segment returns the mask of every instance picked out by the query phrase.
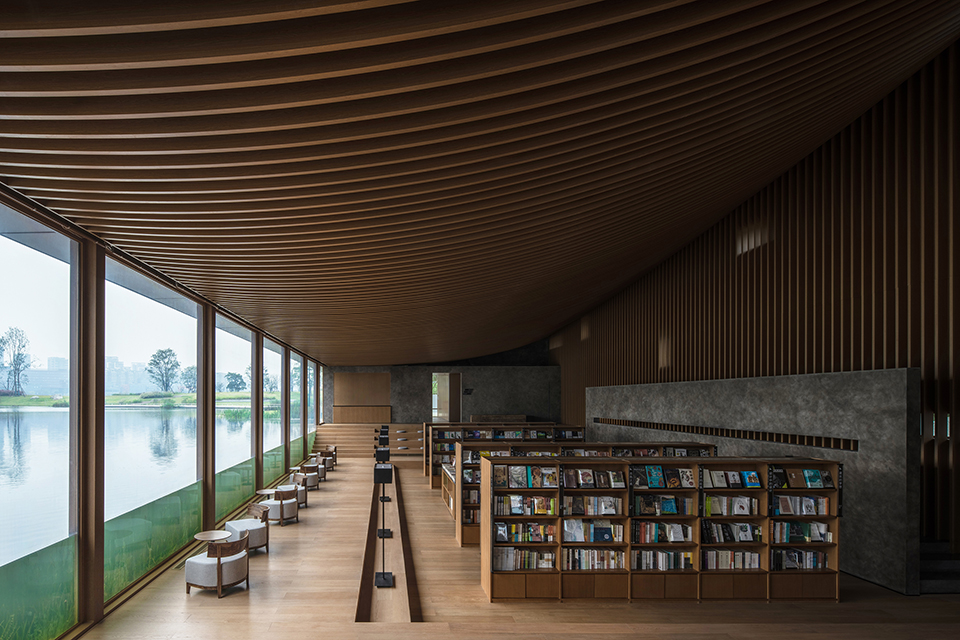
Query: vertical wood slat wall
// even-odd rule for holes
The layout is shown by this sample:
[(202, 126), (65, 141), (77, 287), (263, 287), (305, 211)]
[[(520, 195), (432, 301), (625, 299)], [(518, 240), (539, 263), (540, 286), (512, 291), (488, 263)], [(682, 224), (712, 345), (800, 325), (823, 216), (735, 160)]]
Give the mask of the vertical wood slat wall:
[(960, 552), (960, 446), (948, 431), (948, 416), (958, 416), (960, 351), (957, 250), (960, 246), (958, 199), (958, 49), (957, 42), (865, 114), (679, 252), (613, 298), (550, 337), (551, 357), (562, 369), (562, 421), (576, 425), (585, 420), (585, 387), (910, 367), (922, 369), (923, 476), (924, 502), (922, 535), (952, 542), (953, 549)]

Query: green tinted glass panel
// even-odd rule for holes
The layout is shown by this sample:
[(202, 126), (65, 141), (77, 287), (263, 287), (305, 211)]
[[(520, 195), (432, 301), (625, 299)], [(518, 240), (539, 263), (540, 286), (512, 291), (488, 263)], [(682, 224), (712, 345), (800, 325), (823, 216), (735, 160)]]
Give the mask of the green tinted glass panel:
[(282, 445), (263, 453), (263, 484), (267, 485), (275, 480), (287, 471), (284, 467), (284, 447)]
[(255, 485), (255, 465), (254, 458), (245, 461), (215, 475), (216, 499), (216, 517), (218, 521), (254, 495)]
[(106, 522), (104, 526), (104, 596), (107, 601), (193, 539), (194, 534), (201, 530), (201, 502), (200, 481), (153, 501)]
[(309, 433), (307, 437), (307, 450), (306, 448), (307, 453), (312, 453), (314, 449), (314, 445), (316, 438), (316, 432), (314, 431)]
[(291, 451), (290, 458), (291, 464), (296, 464), (304, 459), (303, 451), (304, 439), (305, 438), (301, 437), (291, 441)]
[(7, 640), (31, 640), (55, 638), (77, 623), (77, 590), (76, 585), (77, 551), (77, 536), (71, 536), (67, 538), (0, 567), (0, 638)]

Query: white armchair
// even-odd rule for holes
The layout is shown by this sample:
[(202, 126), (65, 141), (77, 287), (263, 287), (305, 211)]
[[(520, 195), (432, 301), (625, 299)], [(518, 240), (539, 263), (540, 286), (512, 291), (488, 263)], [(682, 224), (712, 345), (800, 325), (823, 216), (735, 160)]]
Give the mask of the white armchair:
[(288, 491), (292, 490), (296, 491), (297, 502), (300, 508), (305, 508), (308, 506), (307, 501), (307, 489), (305, 485), (305, 476), (301, 473), (297, 472), (290, 475), (293, 481), (293, 484), (281, 485), (277, 487), (280, 490)]
[(299, 506), (296, 486), (292, 490), (286, 490), (278, 489), (275, 493), (273, 499), (264, 500), (260, 504), (268, 507), (268, 521), (278, 521), (283, 527), (286, 520), (294, 518), (299, 522)]
[(325, 468), (321, 470), (320, 465), (312, 464), (306, 464), (301, 466), (301, 471), (305, 478), (305, 485), (307, 489), (314, 489), (319, 488), (320, 476), (322, 470), (325, 478)]
[(269, 509), (261, 504), (250, 504), (247, 510), (248, 518), (225, 522), (225, 529), (232, 533), (227, 542), (238, 541), (245, 531), (248, 537), (248, 551), (264, 547), (265, 552), (269, 552), (269, 528), (267, 520)]
[(237, 585), (245, 581), (248, 590), (249, 586), (248, 531), (240, 533), (239, 540), (232, 542), (208, 542), (206, 554), (188, 558), (185, 564), (186, 593), (189, 594), (191, 587), (217, 590), (218, 598), (222, 597), (224, 589)]

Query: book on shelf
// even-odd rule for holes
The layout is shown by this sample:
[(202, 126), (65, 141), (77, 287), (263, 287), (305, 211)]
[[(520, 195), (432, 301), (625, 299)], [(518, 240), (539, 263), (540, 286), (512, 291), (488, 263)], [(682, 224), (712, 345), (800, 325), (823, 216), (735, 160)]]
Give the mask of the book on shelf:
[(727, 471), (725, 473), (727, 485), (728, 488), (737, 489), (743, 488), (743, 482), (742, 484), (740, 473), (736, 471)]
[(835, 488), (835, 487), (831, 471), (829, 470), (821, 470), (821, 477), (823, 488), (827, 488), (831, 489)]
[(788, 488), (788, 481), (786, 471), (781, 467), (775, 465), (770, 467), (770, 488), (777, 489)]
[(709, 471), (711, 478), (712, 483), (714, 488), (727, 488), (726, 474), (722, 471), (716, 470)]
[(594, 475), (592, 469), (577, 469), (577, 480), (579, 488), (595, 488)]
[(563, 542), (584, 542), (585, 540), (583, 529), (583, 521), (580, 519), (572, 518), (563, 520)]
[(588, 516), (609, 515), (618, 515), (622, 513), (622, 499), (614, 496), (598, 496), (568, 495), (563, 497), (564, 515), (584, 515)]
[(561, 552), (561, 568), (569, 571), (582, 570), (620, 570), (625, 569), (625, 551), (615, 549), (563, 548)]
[(714, 488), (711, 472), (703, 468), (701, 471), (702, 484), (702, 488)]
[(808, 488), (823, 488), (823, 484), (820, 471), (816, 469), (804, 469), (803, 474), (807, 489)]
[(611, 488), (610, 478), (608, 473), (603, 470), (598, 470), (594, 472), (594, 477), (596, 488), (607, 489)]
[(692, 542), (693, 530), (689, 524), (657, 521), (651, 521), (633, 520), (631, 524), (631, 544), (671, 543)]
[(647, 549), (645, 550), (634, 550), (631, 555), (631, 569), (635, 571), (666, 571), (693, 570), (693, 551), (678, 551), (659, 549)]
[(555, 526), (551, 524), (536, 522), (512, 522), (508, 523), (502, 522), (495, 522), (495, 541), (499, 543), (533, 543), (554, 542)]
[(578, 477), (577, 470), (572, 468), (565, 468), (563, 471), (563, 476), (564, 488), (578, 488)]
[(528, 482), (528, 486), (532, 488), (542, 488), (543, 484), (543, 478), (542, 469), (537, 466), (527, 466)]
[(788, 486), (790, 488), (807, 488), (806, 482), (800, 469), (787, 469), (786, 471)]
[(829, 569), (828, 554), (822, 551), (791, 548), (774, 548), (771, 557), (771, 570), (776, 571), (799, 570), (820, 570)]
[(525, 549), (513, 547), (493, 547), (492, 566), (494, 571), (505, 571), (551, 569), (555, 568), (555, 552), (539, 549)]
[(760, 553), (747, 550), (715, 549), (703, 550), (703, 557), (702, 570), (752, 570), (761, 568), (760, 559)]
[(634, 515), (696, 515), (694, 498), (670, 495), (641, 494), (634, 496)]
[(610, 480), (610, 484), (611, 488), (617, 489), (621, 489), (626, 488), (624, 476), (623, 471), (616, 470), (609, 471)]
[(558, 476), (556, 467), (541, 467), (542, 475), (542, 486), (545, 488), (558, 488)]
[(696, 488), (696, 483), (692, 469), (688, 468), (679, 468), (677, 471), (679, 476), (681, 488)]
[(704, 513), (705, 517), (718, 516), (759, 515), (759, 499), (748, 496), (729, 496), (707, 495), (704, 498)]
[(825, 516), (830, 514), (830, 498), (827, 496), (810, 496), (786, 495), (774, 494), (774, 503), (775, 515), (821, 516)]
[(832, 533), (826, 523), (810, 521), (773, 521), (772, 526), (772, 538), (771, 542), (781, 544), (810, 543), (817, 543), (832, 542)]
[(502, 516), (509, 515), (556, 515), (557, 502), (555, 497), (543, 496), (497, 495), (493, 497), (494, 507), (494, 515)]
[(656, 448), (634, 448), (633, 451), (633, 457), (656, 457), (660, 454)]
[(719, 544), (745, 542), (762, 542), (762, 525), (753, 523), (720, 522), (703, 518), (701, 522), (701, 543)]
[[(475, 483), (474, 478), (474, 471), (476, 470), (470, 469), (463, 469), (462, 473), (463, 479), (464, 484), (471, 484)], [(479, 472), (479, 468), (475, 471)]]
[(759, 475), (756, 471), (742, 471), (741, 474), (744, 488), (762, 488), (761, 481)]
[(527, 466), (509, 466), (509, 488), (528, 488), (527, 479)]
[(665, 468), (663, 472), (666, 484), (666, 488), (681, 488), (681, 483), (679, 470), (675, 468)]
[(645, 467), (631, 467), (630, 470), (632, 487), (635, 489), (648, 489), (646, 471)]
[(666, 488), (663, 473), (663, 468), (659, 465), (646, 465), (647, 486), (650, 489)]
[(508, 471), (506, 465), (493, 465), (493, 477), (492, 484), (494, 488), (508, 488)]

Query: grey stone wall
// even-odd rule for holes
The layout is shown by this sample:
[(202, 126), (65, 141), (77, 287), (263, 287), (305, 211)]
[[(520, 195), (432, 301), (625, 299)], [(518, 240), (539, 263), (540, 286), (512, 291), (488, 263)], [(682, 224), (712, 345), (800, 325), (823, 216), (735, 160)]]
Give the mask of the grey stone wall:
[(461, 396), (463, 421), (468, 420), (471, 414), (526, 414), (529, 420), (560, 421), (560, 368), (556, 366), (446, 366), (415, 365), (411, 366), (353, 367), (324, 367), (323, 380), (323, 404), (324, 418), (329, 421), (333, 414), (333, 373), (337, 371), (354, 372), (391, 372), (391, 400), (393, 423), (415, 423), (430, 422), (432, 418), (431, 377), (433, 373), (461, 373), (461, 388), (473, 390), (471, 394)]
[[(717, 444), (721, 456), (797, 456), (827, 458), (844, 464), (843, 516), (840, 520), (840, 570), (906, 594), (919, 594), (920, 468), (920, 378), (918, 369), (889, 370), (591, 388), (586, 389), (586, 436), (592, 440), (625, 441), (695, 439)], [(684, 433), (593, 423), (595, 417), (667, 424), (716, 427), (858, 439), (858, 452), (722, 437), (694, 436)]]

